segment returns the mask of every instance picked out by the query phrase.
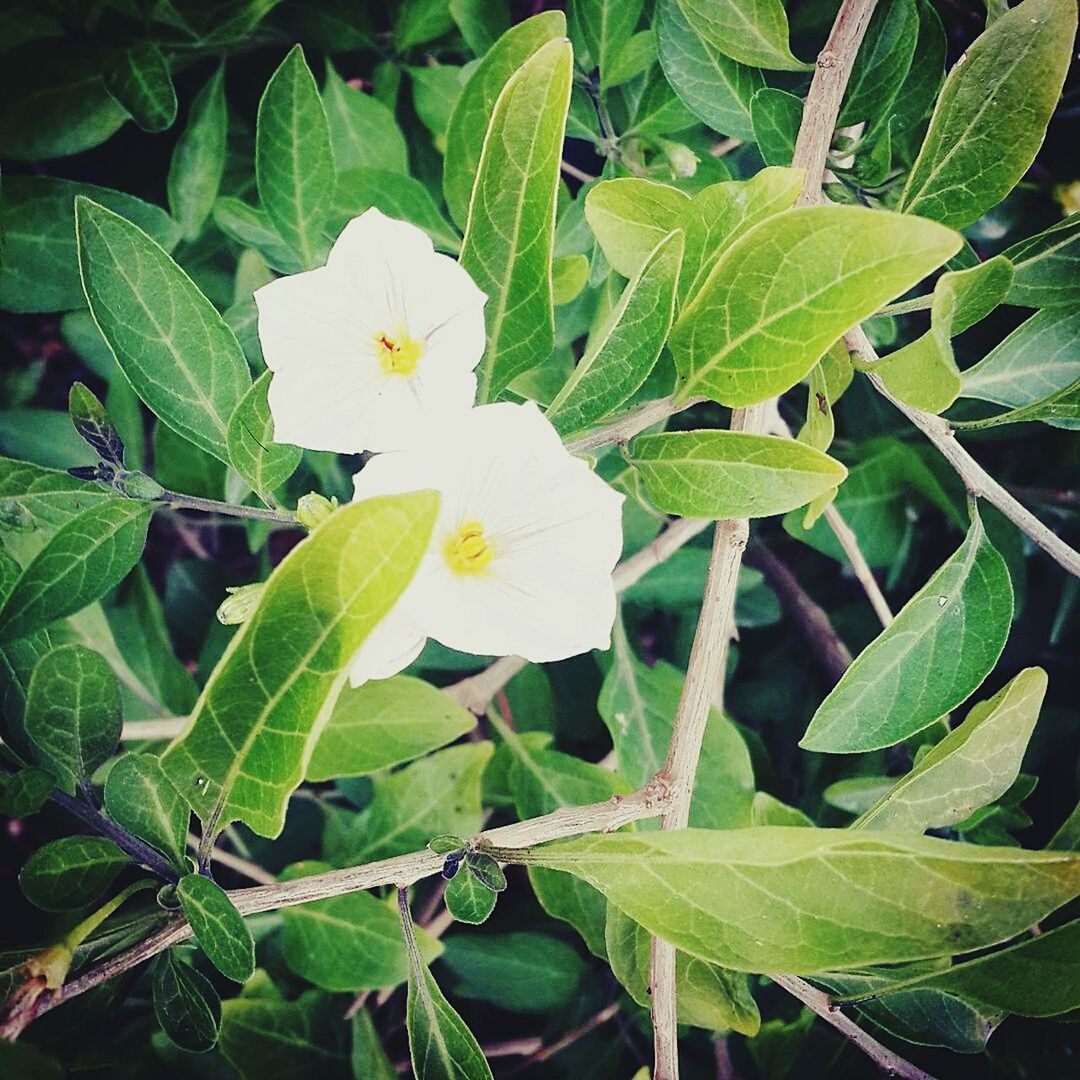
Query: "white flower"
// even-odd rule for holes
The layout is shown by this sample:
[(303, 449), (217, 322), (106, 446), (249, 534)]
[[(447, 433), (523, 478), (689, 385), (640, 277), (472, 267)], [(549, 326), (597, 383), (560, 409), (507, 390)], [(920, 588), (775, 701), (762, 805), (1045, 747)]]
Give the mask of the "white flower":
[(414, 579), (390, 614), (378, 625), (355, 658), (351, 671), (353, 685), (394, 674), (417, 658), (428, 635), (450, 648), (481, 655), (519, 655), (535, 663), (559, 660), (593, 649), (608, 649), (617, 604), (611, 575), (622, 546), (621, 509), (623, 498), (566, 451), (553, 427), (533, 404), (501, 403), (477, 407), (413, 448), (372, 458), (355, 478), (355, 499), (426, 489), (439, 490), (442, 499), (430, 546)]
[(410, 223), (392, 220), (373, 207), (347, 225), (331, 250), (326, 266), (277, 280), (256, 291), (260, 340), (267, 365), (274, 374), (268, 391), (275, 440), (314, 449), (351, 453), (397, 449), (409, 444), (431, 424), (472, 408), (476, 390), (474, 370), (485, 348), (484, 296), (465, 270), (449, 257), (435, 252), (428, 236)]

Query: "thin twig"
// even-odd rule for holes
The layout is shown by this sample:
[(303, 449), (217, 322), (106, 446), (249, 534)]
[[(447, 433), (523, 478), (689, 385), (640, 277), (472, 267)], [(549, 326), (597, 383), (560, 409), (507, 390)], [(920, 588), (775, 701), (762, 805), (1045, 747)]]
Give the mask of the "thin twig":
[(547, 1060), (609, 1021), (619, 1012), (619, 1002), (613, 1002), (581, 1024), (552, 1043), (537, 1049), (524, 1061), (504, 1074), (508, 1077), (514, 1075), (534, 1065), (540, 1064)]
[(587, 453), (612, 444), (624, 444), (636, 435), (657, 423), (707, 399), (697, 397), (676, 402), (672, 396), (651, 401), (622, 415), (618, 419), (579, 438), (568, 441), (565, 446), (569, 452), (575, 454)]
[(561, 171), (567, 175), (584, 183), (595, 181), (597, 177), (588, 173), (569, 162), (564, 159), (560, 162)]
[(187, 509), (233, 517), (257, 520), (292, 526), (297, 525), (295, 514), (291, 512), (244, 506), (177, 493), (166, 490), (153, 501), (176, 510)]
[(856, 535), (833, 503), (826, 508), (823, 516), (836, 537), (849, 562), (856, 577), (883, 627), (888, 627), (893, 619), (893, 613), (861, 549)]
[(123, 724), (121, 734), (121, 741), (150, 741), (174, 738), (183, 728), (188, 721), (188, 716), (176, 716), (137, 721), (128, 721)]
[(893, 1052), (873, 1038), (838, 1009), (828, 996), (803, 980), (792, 975), (774, 974), (769, 976), (775, 982), (801, 1001), (816, 1014), (835, 1028), (876, 1063), (887, 1075), (899, 1077), (909, 1080), (935, 1080), (932, 1076)]
[(875, 317), (893, 316), (930, 309), (933, 299), (933, 294), (921, 296), (887, 305), (876, 312)]
[[(875, 388), (917, 427), (942, 454), (959, 475), (968, 491), (977, 498), (982, 498), (998, 509), (1035, 543), (1072, 575), (1080, 577), (1080, 554), (1025, 508), (999, 483), (976, 462), (957, 440), (949, 423), (942, 417), (923, 412), (899, 400), (891, 394), (878, 375), (871, 373), (867, 376)], [(845, 335), (847, 346), (865, 363), (875, 363), (878, 359), (876, 352), (860, 326)]]

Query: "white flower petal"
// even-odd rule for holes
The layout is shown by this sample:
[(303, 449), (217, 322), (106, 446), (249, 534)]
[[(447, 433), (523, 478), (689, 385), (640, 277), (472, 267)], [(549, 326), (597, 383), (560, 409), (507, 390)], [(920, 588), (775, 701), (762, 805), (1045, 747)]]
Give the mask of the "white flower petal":
[(369, 680), (389, 678), (404, 669), (418, 657), (427, 639), (400, 604), (394, 607), (375, 627), (352, 660), (349, 673), (350, 685), (357, 687)]

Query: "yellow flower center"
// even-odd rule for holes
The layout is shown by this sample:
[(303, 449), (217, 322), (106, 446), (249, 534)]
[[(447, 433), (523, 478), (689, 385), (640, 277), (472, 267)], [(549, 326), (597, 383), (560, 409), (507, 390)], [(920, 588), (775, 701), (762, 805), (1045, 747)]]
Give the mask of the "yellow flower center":
[(494, 555), (494, 548), (485, 538), (482, 524), (477, 521), (469, 521), (462, 525), (458, 531), (447, 538), (444, 544), (444, 555), (447, 563), (451, 570), (459, 574), (472, 574), (483, 570), (491, 561)]
[(382, 368), (388, 374), (398, 374), (407, 376), (415, 372), (423, 352), (422, 344), (404, 334), (393, 337), (385, 333), (375, 334), (375, 344), (376, 352)]

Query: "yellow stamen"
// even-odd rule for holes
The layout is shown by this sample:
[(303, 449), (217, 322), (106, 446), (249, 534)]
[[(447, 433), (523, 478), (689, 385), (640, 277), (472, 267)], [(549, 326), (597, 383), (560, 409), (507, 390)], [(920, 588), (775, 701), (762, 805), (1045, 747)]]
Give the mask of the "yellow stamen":
[(410, 375), (415, 371), (423, 353), (422, 343), (404, 335), (392, 337), (384, 332), (374, 335), (376, 352), (383, 370), (389, 374)]
[(469, 521), (462, 525), (456, 533), (448, 537), (444, 544), (444, 555), (451, 570), (459, 574), (477, 573), (485, 568), (491, 561), (494, 555), (494, 548), (485, 538), (482, 524), (477, 521)]

